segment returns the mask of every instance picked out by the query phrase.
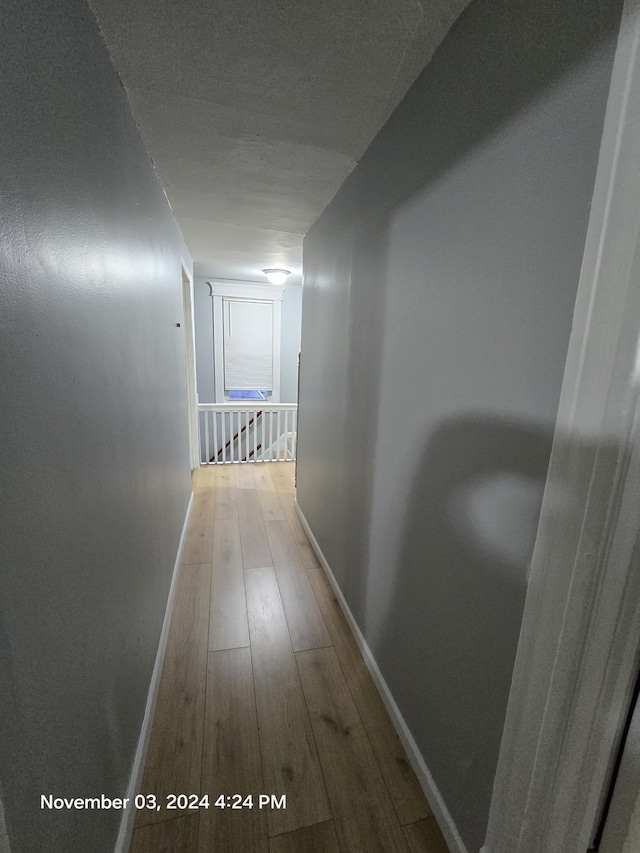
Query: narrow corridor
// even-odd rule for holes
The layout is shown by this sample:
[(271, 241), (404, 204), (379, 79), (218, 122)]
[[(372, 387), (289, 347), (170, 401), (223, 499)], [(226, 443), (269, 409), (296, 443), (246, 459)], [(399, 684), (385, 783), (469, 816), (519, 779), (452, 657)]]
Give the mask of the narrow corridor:
[[(210, 851), (236, 853), (372, 853), (378, 851), (417, 853), (448, 853), (445, 844), (349, 628), (294, 510), (293, 464), (286, 463), (205, 467), (194, 475), (194, 503), (177, 586), (175, 603), (141, 793), (155, 795), (159, 806), (139, 810), (130, 853), (192, 853)], [(208, 803), (195, 810), (166, 808), (169, 794), (208, 795)], [(260, 795), (269, 795), (269, 803), (260, 809)]]

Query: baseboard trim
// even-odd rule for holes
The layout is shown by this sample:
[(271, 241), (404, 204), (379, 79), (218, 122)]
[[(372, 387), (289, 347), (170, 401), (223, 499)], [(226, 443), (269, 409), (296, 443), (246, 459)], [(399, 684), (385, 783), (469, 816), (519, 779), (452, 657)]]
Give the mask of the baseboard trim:
[(362, 634), (328, 562), (325, 557), (297, 500), (294, 499), (295, 508), (312, 547), (330, 583), (371, 675), (391, 718), (392, 722), (403, 745), (439, 826), (452, 853), (469, 853), (458, 831), (452, 816), (399, 709), (370, 649), (366, 640)]
[[(176, 557), (155, 661), (149, 688), (143, 721), (132, 768), (126, 796), (131, 803), (140, 789), (153, 718), (164, 660), (179, 570), (194, 497), (192, 491), (189, 501), (184, 520)], [(135, 808), (124, 809), (114, 853), (128, 853), (134, 827), (136, 812)]]

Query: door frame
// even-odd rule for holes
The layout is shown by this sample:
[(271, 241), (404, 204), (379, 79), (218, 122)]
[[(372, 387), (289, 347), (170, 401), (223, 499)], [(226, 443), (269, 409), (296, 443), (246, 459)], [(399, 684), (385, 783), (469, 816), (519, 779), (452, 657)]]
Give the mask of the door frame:
[(490, 810), (484, 853), (587, 853), (596, 832), (638, 669), (640, 649), (640, 310), (640, 0), (626, 0), (615, 55), (582, 268), (552, 450)]
[(185, 357), (189, 442), (190, 467), (192, 471), (200, 467), (200, 455), (197, 405), (198, 401), (196, 373), (195, 332), (193, 285), (193, 276), (187, 263), (182, 259), (181, 266), (181, 272), (183, 307), (183, 318), (185, 349)]

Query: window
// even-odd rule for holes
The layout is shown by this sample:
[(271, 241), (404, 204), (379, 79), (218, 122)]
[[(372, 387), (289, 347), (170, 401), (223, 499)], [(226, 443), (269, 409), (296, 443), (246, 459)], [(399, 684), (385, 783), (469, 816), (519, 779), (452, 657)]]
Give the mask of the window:
[(228, 400), (269, 400), (269, 391), (265, 389), (260, 390), (256, 389), (248, 389), (244, 390), (228, 390)]
[(212, 282), (214, 343), (215, 392), (217, 402), (236, 400), (264, 400), (279, 401), (280, 357), (280, 333), (282, 288), (251, 284), (235, 284), (223, 282)]
[(226, 396), (232, 392), (255, 391), (262, 388), (271, 393), (273, 388), (273, 302), (223, 298), (223, 328), (224, 388)]

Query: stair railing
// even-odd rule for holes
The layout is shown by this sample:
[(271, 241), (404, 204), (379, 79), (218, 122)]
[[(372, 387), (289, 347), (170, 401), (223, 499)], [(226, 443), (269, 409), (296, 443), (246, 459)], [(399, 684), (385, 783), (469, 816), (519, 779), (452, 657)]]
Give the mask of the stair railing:
[(200, 440), (200, 465), (294, 460), (296, 453), (297, 423), (297, 404), (261, 402), (260, 409), (250, 402), (246, 403), (235, 401), (231, 403), (198, 404), (198, 417)]

